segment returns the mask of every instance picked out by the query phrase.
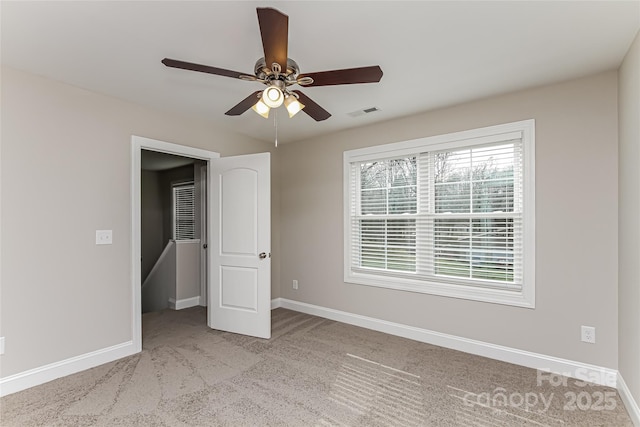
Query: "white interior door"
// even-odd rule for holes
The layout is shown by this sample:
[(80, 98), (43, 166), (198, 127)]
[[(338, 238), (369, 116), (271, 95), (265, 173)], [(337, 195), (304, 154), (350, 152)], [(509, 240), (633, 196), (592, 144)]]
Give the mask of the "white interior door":
[(270, 307), (271, 303), (270, 217), (270, 153), (256, 154), (221, 158), (211, 161), (210, 176), (210, 227), (211, 244), (209, 251), (211, 266), (209, 270), (209, 296), (208, 323), (210, 328), (270, 339), (271, 331)]

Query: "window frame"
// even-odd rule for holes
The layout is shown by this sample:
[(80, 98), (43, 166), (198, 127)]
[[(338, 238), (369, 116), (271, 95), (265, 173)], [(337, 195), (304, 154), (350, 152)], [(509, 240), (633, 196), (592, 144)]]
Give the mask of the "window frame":
[[(535, 308), (535, 120), (530, 119), (511, 123), (387, 144), (345, 151), (343, 157), (344, 282), (350, 283), (478, 301), (530, 308)], [(515, 139), (522, 139), (522, 242), (523, 248), (522, 285), (521, 289), (511, 289), (480, 286), (464, 279), (440, 281), (433, 279), (402, 277), (395, 277), (382, 271), (366, 271), (352, 269), (351, 186), (351, 164), (355, 162), (376, 161), (414, 155), (424, 152), (430, 152), (459, 149), (490, 144)]]

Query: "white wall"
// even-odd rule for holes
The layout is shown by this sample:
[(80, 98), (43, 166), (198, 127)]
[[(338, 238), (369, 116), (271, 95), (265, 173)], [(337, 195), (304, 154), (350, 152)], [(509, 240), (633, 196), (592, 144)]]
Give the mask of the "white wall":
[[(617, 365), (618, 330), (617, 325), (617, 161), (617, 73), (613, 71), (591, 77), (492, 98), (281, 146), (281, 297), (458, 336), (615, 369)], [(459, 131), (531, 118), (536, 120), (536, 186), (537, 300), (535, 310), (343, 283), (343, 212), (342, 155), (345, 150)], [(588, 344), (580, 342), (580, 324), (597, 328), (597, 344)], [(292, 290), (292, 279), (299, 280), (299, 290)], [(421, 89), (428, 95), (428, 85)]]
[[(2, 68), (1, 133), (2, 148), (1, 181), (2, 205), (1, 244), (2, 250), (0, 336), (6, 337), (6, 353), (1, 357), (0, 376), (4, 377), (76, 356), (132, 340), (131, 244), (130, 225), (131, 139), (132, 134), (219, 152), (222, 156), (258, 152), (273, 151), (273, 145), (216, 129), (205, 121), (192, 120), (152, 110), (9, 68)], [(113, 246), (95, 246), (95, 229), (113, 229)], [(278, 194), (274, 185), (273, 235), (278, 236)], [(274, 276), (278, 273), (277, 258), (272, 258)], [(278, 242), (274, 241), (272, 251), (276, 256)], [(271, 156), (277, 166), (278, 151)], [(274, 285), (273, 295), (278, 295), (278, 286)]]
[(619, 371), (638, 405), (640, 406), (640, 32), (636, 37), (619, 71), (619, 131), (620, 135), (619, 156), (619, 301), (618, 307), (619, 335)]

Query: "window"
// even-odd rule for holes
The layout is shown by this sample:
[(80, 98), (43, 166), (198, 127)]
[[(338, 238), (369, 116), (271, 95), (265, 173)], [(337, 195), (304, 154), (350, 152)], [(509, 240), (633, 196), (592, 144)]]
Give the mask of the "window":
[(195, 192), (193, 183), (173, 185), (173, 235), (175, 240), (186, 240), (195, 238)]
[(354, 283), (528, 307), (534, 307), (534, 121), (529, 120), (504, 125), (345, 152), (345, 281)]

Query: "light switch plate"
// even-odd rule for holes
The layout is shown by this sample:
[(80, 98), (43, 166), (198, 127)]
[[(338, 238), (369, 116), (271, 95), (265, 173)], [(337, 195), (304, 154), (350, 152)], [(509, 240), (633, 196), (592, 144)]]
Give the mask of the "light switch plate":
[(4, 337), (0, 337), (0, 355), (3, 355), (5, 351), (5, 339)]
[(96, 245), (108, 245), (112, 244), (112, 230), (96, 230)]

